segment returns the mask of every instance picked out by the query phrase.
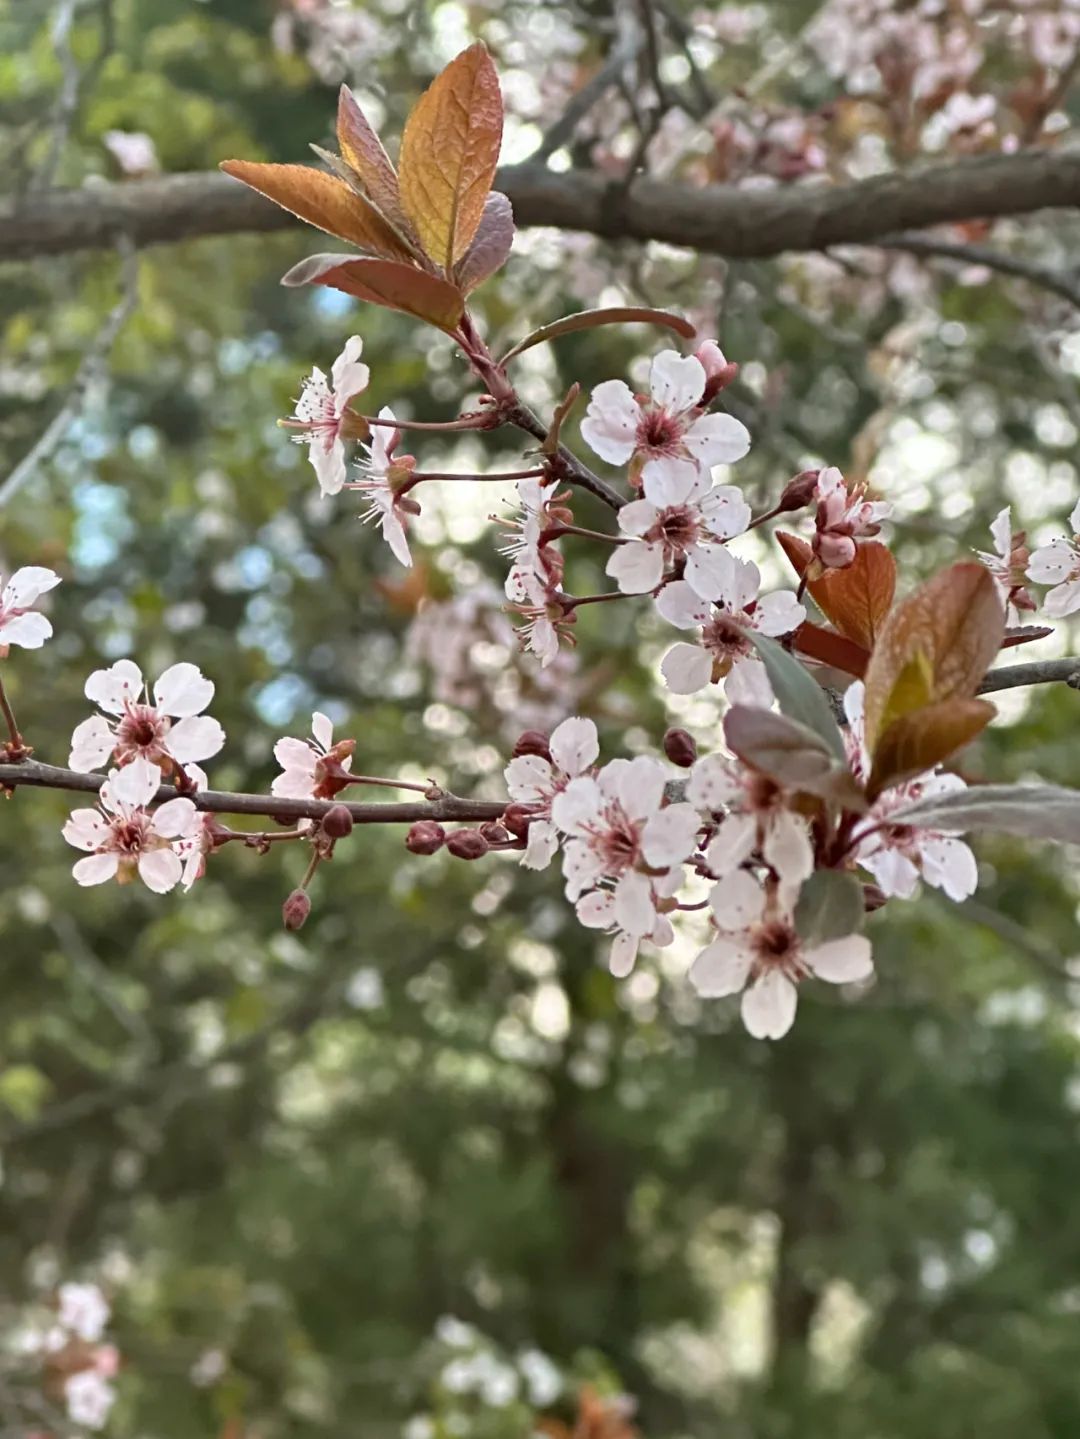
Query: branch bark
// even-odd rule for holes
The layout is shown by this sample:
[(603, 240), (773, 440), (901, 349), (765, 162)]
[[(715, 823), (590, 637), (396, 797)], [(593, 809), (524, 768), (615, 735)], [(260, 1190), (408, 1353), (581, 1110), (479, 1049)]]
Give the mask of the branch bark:
[[(1080, 153), (1031, 149), (1014, 155), (991, 155), (843, 184), (810, 183), (757, 191), (727, 186), (697, 187), (642, 177), (629, 184), (587, 171), (556, 173), (534, 163), (501, 168), (495, 183), (511, 198), (519, 227), (548, 226), (616, 239), (655, 240), (732, 258), (763, 258), (789, 251), (815, 251), (847, 243), (872, 243), (886, 236), (948, 222), (1080, 207)], [(293, 217), (225, 175), (208, 172), (88, 186), (21, 197), (0, 207), (0, 262), (109, 247), (122, 235), (138, 247), (204, 236), (280, 230), (297, 224)]]

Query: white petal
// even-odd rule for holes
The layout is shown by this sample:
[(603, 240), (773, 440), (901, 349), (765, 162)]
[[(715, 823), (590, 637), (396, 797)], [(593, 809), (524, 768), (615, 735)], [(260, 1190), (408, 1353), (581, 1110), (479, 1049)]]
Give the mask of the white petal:
[(699, 417), (684, 434), (683, 442), (687, 448), (703, 466), (709, 467), (721, 464), (731, 464), (744, 457), (750, 449), (751, 439), (749, 432), (739, 420), (728, 414), (710, 414)]
[(165, 749), (181, 764), (208, 759), (220, 751), (225, 743), (225, 732), (218, 721), (209, 716), (199, 715), (183, 719), (170, 731), (165, 741)]
[(666, 779), (666, 770), (658, 761), (648, 756), (637, 756), (621, 769), (618, 782), (618, 791), (620, 803), (628, 816), (633, 819), (645, 818), (658, 809), (662, 801)]
[(663, 457), (646, 463), (642, 471), (643, 491), (646, 499), (660, 509), (683, 506), (694, 492), (699, 480), (699, 468), (692, 462), (672, 457)]
[(761, 883), (745, 870), (737, 870), (722, 877), (710, 891), (709, 902), (718, 927), (726, 933), (735, 933), (744, 930), (761, 919), (765, 905), (765, 893)]
[(990, 532), (998, 555), (1003, 559), (1008, 560), (1010, 556), (1012, 544), (1011, 515), (1010, 507), (1006, 506), (996, 517), (990, 526)]
[(16, 570), (4, 588), (0, 605), (4, 608), (13, 608), (24, 609), (34, 604), (41, 595), (52, 589), (61, 582), (61, 577), (50, 569), (39, 566), (27, 566)]
[(844, 983), (866, 980), (873, 972), (871, 941), (863, 935), (852, 935), (824, 943), (803, 953), (803, 958), (806, 964), (817, 977), (830, 983)]
[(555, 797), (552, 806), (552, 817), (557, 827), (566, 834), (579, 834), (586, 827), (595, 822), (603, 806), (603, 798), (597, 782), (589, 776), (581, 776), (571, 780), (564, 790)]
[(348, 400), (365, 389), (369, 380), (369, 367), (359, 361), (363, 346), (362, 338), (354, 335), (346, 343), (342, 351), (332, 364), (331, 379), (335, 397), (336, 409), (340, 414)]
[(922, 841), (919, 847), (923, 877), (931, 885), (944, 891), (948, 897), (958, 902), (970, 897), (978, 887), (978, 871), (976, 859), (969, 846), (958, 839), (945, 837)]
[(625, 535), (638, 538), (648, 533), (658, 521), (658, 510), (648, 499), (639, 499), (628, 503), (620, 509), (618, 518), (619, 526)]
[(594, 890), (580, 898), (576, 905), (576, 912), (579, 922), (587, 928), (604, 929), (610, 928), (614, 921), (615, 897), (611, 891), (601, 890)]
[(675, 942), (675, 932), (670, 920), (667, 915), (659, 914), (654, 925), (648, 937), (650, 943), (660, 948), (668, 947)]
[(282, 798), (305, 799), (313, 797), (315, 784), (313, 771), (304, 771), (295, 768), (284, 770), (282, 774), (275, 777), (271, 784), (271, 795)]
[(774, 970), (766, 973), (744, 992), (741, 1007), (743, 1022), (750, 1036), (761, 1039), (778, 1039), (788, 1032), (794, 1021), (797, 1004), (797, 993), (795, 987), (785, 976)]
[(741, 794), (741, 788), (734, 776), (729, 763), (722, 756), (713, 754), (699, 759), (692, 767), (687, 785), (687, 799), (702, 811), (714, 811), (729, 803)]
[(706, 624), (712, 615), (712, 605), (709, 599), (703, 599), (683, 579), (667, 584), (656, 598), (656, 608), (663, 618), (680, 628), (690, 628)]
[(744, 533), (753, 517), (750, 507), (739, 489), (733, 486), (718, 486), (710, 489), (698, 503), (706, 524), (711, 533), (725, 540)]
[(321, 494), (328, 497), (340, 493), (346, 481), (347, 473), (344, 445), (339, 439), (333, 439), (328, 446), (325, 438), (317, 434), (310, 441), (308, 453), (309, 460), (316, 473)]
[(1027, 570), (1028, 577), (1040, 584), (1056, 584), (1066, 579), (1077, 562), (1077, 555), (1072, 545), (1062, 537), (1057, 537), (1044, 546), (1039, 547), (1031, 554)]
[(642, 850), (648, 865), (660, 868), (680, 864), (694, 851), (700, 820), (694, 806), (688, 803), (673, 803), (648, 818), (642, 832)]
[(386, 509), (380, 520), (380, 527), (383, 537), (395, 558), (407, 569), (413, 565), (406, 531), (397, 511), (393, 509)]
[(706, 375), (702, 363), (693, 356), (682, 357), (672, 348), (658, 353), (652, 362), (650, 370), (650, 393), (655, 404), (671, 413), (680, 413), (695, 407), (701, 399), (705, 389)]
[(113, 852), (90, 855), (80, 860), (74, 865), (72, 873), (77, 883), (82, 886), (89, 886), (106, 882), (114, 877), (119, 867), (119, 855)]
[(615, 465), (622, 465), (629, 461), (634, 451), (640, 409), (628, 386), (620, 380), (610, 380), (602, 383), (593, 390), (586, 416), (581, 425), (581, 437), (599, 457)]
[(292, 737), (283, 737), (276, 742), (273, 750), (274, 758), (283, 769), (295, 771), (313, 776), (318, 757), (310, 745), (305, 741)]
[(62, 830), (63, 838), (72, 846), (91, 852), (99, 848), (109, 836), (111, 829), (99, 811), (89, 808), (72, 811)]
[(796, 814), (783, 810), (772, 813), (765, 832), (763, 846), (763, 856), (785, 885), (798, 886), (814, 871), (814, 853), (806, 821)]
[(750, 971), (753, 958), (753, 952), (732, 940), (718, 939), (699, 953), (688, 970), (688, 979), (698, 994), (706, 998), (722, 998), (738, 992), (745, 987)]
[(161, 772), (157, 766), (144, 759), (140, 758), (119, 770), (110, 771), (107, 781), (111, 798), (115, 801), (134, 808), (145, 807), (153, 798), (162, 782)]
[(731, 814), (722, 820), (706, 852), (706, 862), (712, 873), (720, 877), (739, 871), (739, 867), (750, 856), (757, 844), (757, 820), (752, 814)]
[(753, 616), (754, 627), (762, 634), (773, 637), (788, 634), (802, 624), (806, 617), (805, 607), (796, 600), (794, 593), (789, 591), (779, 591), (764, 596), (758, 601)]
[(871, 853), (859, 856), (859, 863), (870, 872), (881, 889), (888, 897), (911, 898), (915, 893), (919, 879), (919, 870), (912, 861), (895, 849), (884, 847)]
[(154, 812), (151, 822), (151, 831), (164, 838), (178, 838), (188, 833), (192, 828), (197, 818), (198, 813), (192, 801), (181, 797), (166, 802)]
[(521, 803), (533, 803), (546, 799), (551, 793), (555, 784), (550, 763), (540, 755), (526, 754), (512, 759), (503, 771), (509, 796), (514, 801)]
[(606, 573), (616, 580), (619, 590), (626, 594), (648, 593), (659, 585), (664, 571), (663, 549), (660, 544), (635, 542), (620, 546), (610, 558), (606, 567)]
[(115, 737), (104, 716), (94, 715), (78, 725), (72, 735), (69, 767), (82, 772), (92, 771), (107, 761), (115, 747)]
[(48, 618), (36, 612), (28, 612), (0, 622), (0, 645), (16, 645), (28, 649), (39, 649), (53, 633), (53, 626)]
[(1044, 601), (1044, 609), (1050, 618), (1062, 618), (1076, 612), (1080, 607), (1080, 579), (1074, 579), (1058, 586), (1047, 594)]
[(84, 689), (85, 696), (108, 713), (119, 715), (124, 712), (125, 702), (136, 702), (143, 689), (143, 680), (140, 668), (131, 660), (119, 660), (109, 668), (93, 672), (87, 680)]
[(675, 694), (687, 695), (695, 693), (706, 687), (711, 682), (713, 663), (712, 656), (701, 647), (687, 643), (677, 643), (664, 656), (660, 668), (667, 687)]
[(563, 872), (566, 896), (574, 901), (587, 889), (592, 887), (602, 876), (603, 865), (599, 857), (590, 846), (580, 840), (572, 840), (564, 847), (563, 858)]
[(632, 871), (623, 875), (617, 883), (614, 894), (614, 918), (619, 927), (631, 935), (642, 937), (650, 932), (656, 922), (656, 914), (649, 882), (645, 875)]
[(1069, 522), (1074, 534), (1080, 534), (1080, 500), (1079, 498), (1071, 513), (1069, 518)]
[(137, 865), (139, 875), (149, 889), (157, 893), (168, 893), (182, 878), (183, 866), (177, 855), (170, 847), (146, 852), (139, 857)]
[(736, 660), (723, 684), (724, 693), (730, 703), (745, 705), (755, 708), (770, 709), (775, 697), (764, 663), (756, 658), (744, 657)]
[(200, 715), (212, 699), (215, 691), (213, 682), (204, 677), (198, 667), (190, 663), (182, 662), (169, 667), (159, 678), (154, 687), (155, 704), (168, 715), (178, 718)]
[(686, 581), (695, 592), (703, 598), (710, 598), (723, 594), (730, 581), (731, 572), (730, 567), (731, 558), (721, 545), (696, 543), (688, 549), (684, 574)]
[(589, 718), (571, 717), (561, 722), (551, 733), (549, 745), (553, 760), (564, 773), (573, 776), (579, 775), (596, 762), (599, 752), (599, 747), (596, 726)]
[(639, 940), (634, 936), (620, 932), (613, 941), (609, 958), (609, 970), (615, 978), (624, 978), (632, 972), (636, 959)]
[(558, 849), (558, 833), (553, 823), (547, 820), (537, 819), (528, 826), (527, 844), (521, 860), (521, 866), (533, 870), (542, 870), (548, 867)]
[(312, 716), (312, 723), (311, 730), (312, 736), (323, 751), (329, 751), (333, 744), (333, 725), (328, 716), (321, 712), (314, 712)]

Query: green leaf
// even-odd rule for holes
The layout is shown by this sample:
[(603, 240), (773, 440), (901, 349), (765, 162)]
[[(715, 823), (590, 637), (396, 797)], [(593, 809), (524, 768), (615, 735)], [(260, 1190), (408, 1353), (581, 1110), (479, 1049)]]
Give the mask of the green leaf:
[(823, 798), (862, 812), (866, 809), (866, 802), (846, 764), (839, 764), (830, 745), (814, 731), (785, 715), (736, 704), (725, 715), (724, 730), (728, 745), (739, 758), (787, 787)]
[(836, 870), (818, 870), (813, 873), (802, 887), (795, 911), (795, 928), (807, 944), (818, 944), (860, 932), (865, 918), (865, 908), (862, 885), (852, 873)]
[(820, 737), (840, 762), (846, 765), (846, 754), (843, 737), (824, 692), (803, 666), (775, 641), (753, 631), (748, 631), (748, 637), (760, 653), (782, 714), (807, 727)]
[(613, 307), (576, 313), (534, 330), (509, 350), (500, 360), (502, 365), (534, 346), (570, 333), (611, 324), (640, 322), (665, 327), (688, 339), (695, 337), (696, 328), (682, 317), (664, 310), (641, 307)]
[(1080, 791), (1053, 785), (984, 785), (921, 801), (891, 814), (889, 820), (917, 827), (959, 833), (982, 830), (996, 831), (1021, 837), (1080, 844)]

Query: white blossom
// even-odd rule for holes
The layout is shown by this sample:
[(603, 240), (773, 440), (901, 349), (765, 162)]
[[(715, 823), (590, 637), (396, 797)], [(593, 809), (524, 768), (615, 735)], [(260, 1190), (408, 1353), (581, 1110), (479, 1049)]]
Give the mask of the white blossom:
[(7, 646), (14, 645), (29, 649), (40, 648), (53, 632), (53, 627), (48, 618), (32, 609), (38, 599), (61, 582), (61, 577), (51, 570), (40, 566), (28, 566), (16, 570), (0, 592), (0, 656)]
[(328, 777), (327, 759), (347, 773), (352, 767), (351, 740), (334, 745), (332, 721), (324, 714), (316, 711), (312, 717), (312, 738), (303, 740), (290, 737), (280, 738), (274, 746), (274, 755), (283, 770), (272, 782), (271, 793), (280, 798), (306, 799), (329, 797), (329, 793), (321, 793), (320, 788)]
[[(405, 513), (394, 481), (411, 472), (412, 462), (396, 461), (393, 452), (401, 438), (401, 431), (389, 425), (374, 426), (371, 441), (363, 447), (366, 457), (357, 464), (361, 478), (348, 483), (349, 490), (359, 490), (367, 496), (370, 502), (362, 517), (365, 523), (374, 522), (396, 558), (406, 567), (411, 567), (412, 561), (405, 526)], [(393, 421), (396, 417), (388, 406), (379, 411), (379, 419)]]
[(558, 847), (558, 833), (551, 819), (551, 803), (573, 778), (587, 772), (598, 758), (599, 748), (595, 724), (587, 718), (573, 717), (562, 722), (553, 730), (549, 740), (550, 760), (541, 755), (523, 754), (512, 759), (504, 770), (508, 793), (512, 801), (529, 806), (537, 816), (529, 823), (527, 846), (521, 862), (526, 868), (542, 870), (549, 865)]
[(286, 424), (302, 433), (295, 436), (298, 442), (307, 442), (309, 459), (316, 472), (321, 493), (333, 496), (343, 488), (346, 478), (345, 448), (342, 433), (343, 418), (349, 401), (366, 388), (369, 378), (369, 367), (359, 361), (364, 343), (360, 336), (351, 336), (332, 366), (330, 381), (317, 366), (305, 382), (295, 409), (295, 418)]
[(159, 768), (144, 759), (136, 759), (120, 770), (111, 770), (99, 793), (100, 808), (73, 810), (61, 833), (68, 843), (89, 853), (74, 865), (73, 876), (81, 886), (95, 885), (116, 877), (121, 883), (130, 880), (136, 872), (149, 889), (166, 894), (182, 878), (181, 843), (198, 819), (194, 804), (187, 798), (174, 798), (151, 812), (148, 808), (162, 780)]
[(94, 1343), (100, 1338), (108, 1322), (111, 1312), (110, 1306), (98, 1285), (87, 1283), (67, 1282), (60, 1285), (58, 1292), (58, 1321), (61, 1326), (88, 1343)]
[(68, 1416), (74, 1423), (96, 1430), (103, 1428), (117, 1396), (115, 1389), (104, 1376), (93, 1369), (85, 1369), (72, 1374), (65, 1380), (63, 1390)]
[(147, 696), (141, 669), (131, 660), (119, 660), (109, 668), (91, 673), (83, 693), (110, 716), (95, 715), (78, 725), (73, 734), (69, 764), (74, 770), (92, 771), (112, 759), (121, 767), (141, 758), (167, 771), (174, 763), (182, 768), (218, 754), (225, 741), (225, 733), (218, 721), (201, 713), (213, 698), (215, 687), (194, 664), (182, 662), (165, 669), (154, 685), (152, 704)]
[(719, 879), (734, 872), (758, 854), (783, 883), (794, 890), (814, 871), (814, 853), (807, 820), (789, 807), (789, 794), (771, 778), (715, 753), (697, 761), (690, 772), (686, 791), (687, 801), (704, 815), (711, 817), (724, 810), (704, 854), (709, 871)]
[(1044, 597), (1044, 609), (1050, 618), (1064, 618), (1080, 609), (1080, 500), (1071, 513), (1069, 521), (1073, 534), (1071, 539), (1059, 536), (1035, 550), (1031, 555), (1027, 570), (1028, 577), (1038, 583), (1054, 586)]

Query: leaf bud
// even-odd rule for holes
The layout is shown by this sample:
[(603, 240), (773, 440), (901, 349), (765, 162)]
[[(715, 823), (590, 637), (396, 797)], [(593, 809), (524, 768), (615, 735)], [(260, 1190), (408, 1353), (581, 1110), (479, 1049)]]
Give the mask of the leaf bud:
[(697, 746), (695, 740), (686, 730), (679, 728), (669, 728), (663, 738), (664, 753), (671, 762), (679, 767), (689, 769), (697, 760)]

